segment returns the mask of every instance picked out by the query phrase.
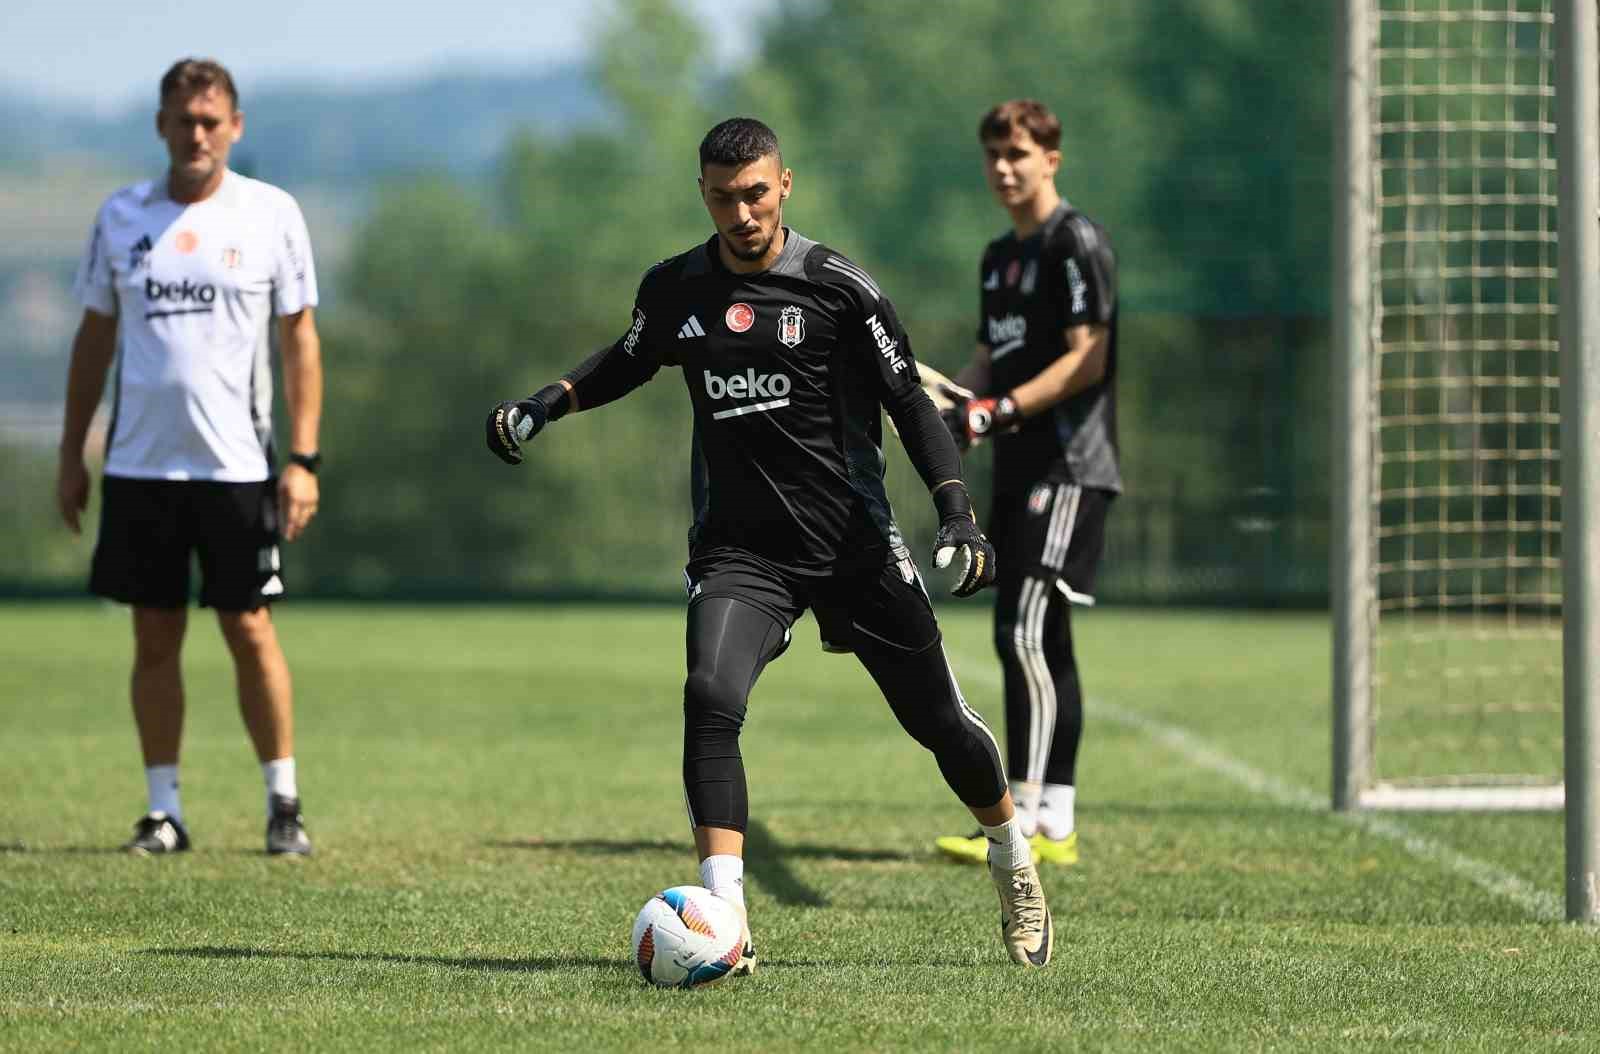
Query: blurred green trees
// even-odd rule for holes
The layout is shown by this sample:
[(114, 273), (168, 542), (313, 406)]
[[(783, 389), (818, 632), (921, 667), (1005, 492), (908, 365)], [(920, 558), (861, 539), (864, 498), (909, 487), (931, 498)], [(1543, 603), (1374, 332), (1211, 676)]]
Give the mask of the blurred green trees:
[[(1323, 344), (1329, 212), (1330, 12), (1319, 5), (1051, 3), (781, 2), (760, 26), (758, 52), (736, 77), (715, 79), (701, 29), (669, 0), (623, 0), (599, 43), (596, 70), (611, 116), (559, 141), (515, 132), (490, 190), (441, 179), (392, 188), (359, 231), (342, 299), (322, 312), (328, 377), (323, 513), (289, 567), (300, 590), (364, 594), (669, 593), (676, 588), (687, 523), (688, 404), (673, 369), (623, 403), (553, 426), (518, 470), (501, 465), (483, 449), (483, 418), (494, 401), (531, 392), (622, 332), (643, 270), (711, 234), (696, 189), (698, 139), (713, 122), (739, 113), (760, 116), (778, 130), (797, 179), (786, 220), (868, 267), (901, 309), (919, 357), (950, 370), (970, 355), (976, 323), (978, 254), (1009, 222), (983, 188), (976, 122), (994, 101), (1025, 94), (1048, 102), (1064, 119), (1062, 192), (1109, 227), (1121, 256), (1123, 445), (1130, 492), (1116, 510), (1105, 587), (1114, 598), (1319, 596), (1325, 560)], [(917, 546), (928, 542), (927, 498), (901, 455), (891, 452), (891, 495)], [(968, 466), (982, 488), (988, 454)]]
[[(493, 401), (533, 390), (623, 331), (637, 279), (650, 264), (710, 234), (694, 185), (698, 139), (716, 119), (756, 114), (778, 129), (797, 183), (786, 217), (793, 226), (848, 253), (876, 274), (900, 306), (921, 357), (951, 369), (971, 353), (977, 254), (1007, 223), (982, 186), (975, 124), (989, 104), (1016, 95), (1038, 96), (1059, 110), (1065, 124), (1062, 191), (1109, 226), (1122, 258), (1124, 442), (1132, 487), (1118, 515), (1127, 531), (1125, 592), (1160, 592), (1159, 581), (1136, 561), (1201, 567), (1197, 588), (1228, 589), (1227, 568), (1245, 563), (1240, 589), (1266, 559), (1320, 566), (1315, 528), (1304, 546), (1260, 534), (1309, 502), (1312, 524), (1322, 521), (1322, 481), (1304, 472), (1325, 450), (1317, 395), (1328, 216), (1328, 15), (1221, 2), (1190, 5), (830, 3), (782, 3), (761, 28), (759, 55), (732, 81), (712, 82), (699, 29), (667, 0), (624, 2), (599, 46), (598, 77), (616, 117), (562, 141), (516, 138), (488, 201), (446, 182), (395, 190), (364, 228), (347, 285), (355, 302), (331, 317), (328, 509), (302, 556), (318, 588), (399, 593), (549, 590), (666, 592), (674, 587), (687, 521), (687, 405), (673, 370), (622, 404), (553, 427), (519, 471), (505, 468), (481, 450), (481, 420)], [(902, 458), (892, 455), (891, 482), (899, 513), (914, 538), (926, 532), (926, 499)], [(987, 455), (975, 456), (971, 474), (985, 478)]]

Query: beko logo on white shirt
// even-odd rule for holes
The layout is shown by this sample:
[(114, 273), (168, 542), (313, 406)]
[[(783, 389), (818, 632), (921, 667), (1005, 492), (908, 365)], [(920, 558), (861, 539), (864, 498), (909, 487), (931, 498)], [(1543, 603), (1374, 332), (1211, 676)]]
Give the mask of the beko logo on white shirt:
[(707, 395), (714, 400), (726, 398), (780, 398), (788, 395), (791, 389), (790, 379), (784, 374), (757, 374), (752, 368), (741, 374), (725, 378), (704, 370), (703, 376)]
[(144, 285), (146, 300), (153, 302), (168, 300), (177, 303), (192, 303), (213, 304), (217, 294), (216, 287), (210, 283), (196, 284), (187, 279), (177, 282), (161, 283), (152, 278), (146, 277)]

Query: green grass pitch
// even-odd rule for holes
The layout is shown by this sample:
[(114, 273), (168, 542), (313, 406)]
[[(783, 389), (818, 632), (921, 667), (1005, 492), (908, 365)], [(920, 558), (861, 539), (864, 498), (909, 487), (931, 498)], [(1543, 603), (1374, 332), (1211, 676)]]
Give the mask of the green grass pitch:
[[(688, 993), (646, 988), (629, 960), (628, 934), (634, 912), (657, 888), (696, 880), (679, 783), (683, 614), (673, 607), (394, 608), (284, 605), (278, 620), (295, 675), (301, 786), (317, 857), (301, 863), (262, 856), (262, 782), (234, 707), (231, 672), (208, 612), (191, 617), (183, 796), (197, 851), (175, 859), (135, 859), (113, 852), (143, 806), (143, 783), (125, 690), (131, 638), (125, 610), (86, 604), (0, 605), (0, 1049), (666, 1049), (1141, 1049), (1593, 1049), (1600, 1040), (1600, 932), (1561, 923), (1562, 827), (1559, 815), (1404, 816), (1357, 822), (1328, 813), (1328, 629), (1322, 617), (1092, 610), (1075, 622), (1090, 705), (1080, 772), (1081, 866), (1044, 873), (1058, 928), (1056, 962), (1040, 973), (1011, 966), (998, 939), (996, 898), (982, 873), (934, 858), (930, 840), (970, 822), (851, 658), (821, 654), (809, 619), (757, 687), (744, 740), (751, 787), (750, 902), (762, 965), (759, 975)], [(970, 700), (999, 729), (998, 675), (988, 646), (987, 609), (943, 605), (947, 646)]]

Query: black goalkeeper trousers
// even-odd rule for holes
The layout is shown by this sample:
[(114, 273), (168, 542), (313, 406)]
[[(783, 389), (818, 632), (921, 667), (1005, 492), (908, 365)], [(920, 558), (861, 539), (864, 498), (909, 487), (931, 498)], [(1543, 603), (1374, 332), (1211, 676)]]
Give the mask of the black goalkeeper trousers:
[(1007, 786), (997, 742), (980, 717), (965, 704), (946, 660), (938, 628), (919, 579), (908, 582), (895, 565), (861, 579), (798, 583), (779, 578), (751, 583), (748, 565), (732, 575), (715, 568), (697, 582), (691, 565), (691, 587), (700, 589), (689, 608), (686, 645), (688, 673), (684, 693), (685, 730), (683, 775), (691, 824), (745, 831), (748, 820), (748, 796), (739, 740), (751, 690), (764, 667), (787, 648), (790, 626), (807, 605), (817, 614), (826, 648), (854, 652), (880, 689), (902, 727), (935, 757), (943, 778), (965, 805), (982, 808), (998, 803)]

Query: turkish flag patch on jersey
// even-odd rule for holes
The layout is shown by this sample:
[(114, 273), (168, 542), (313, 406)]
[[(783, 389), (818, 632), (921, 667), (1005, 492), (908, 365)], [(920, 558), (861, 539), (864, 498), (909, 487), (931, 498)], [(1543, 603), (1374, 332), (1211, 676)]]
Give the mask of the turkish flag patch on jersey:
[(741, 302), (730, 305), (725, 314), (725, 323), (732, 332), (741, 333), (748, 331), (753, 325), (755, 320), (755, 312), (751, 305)]

